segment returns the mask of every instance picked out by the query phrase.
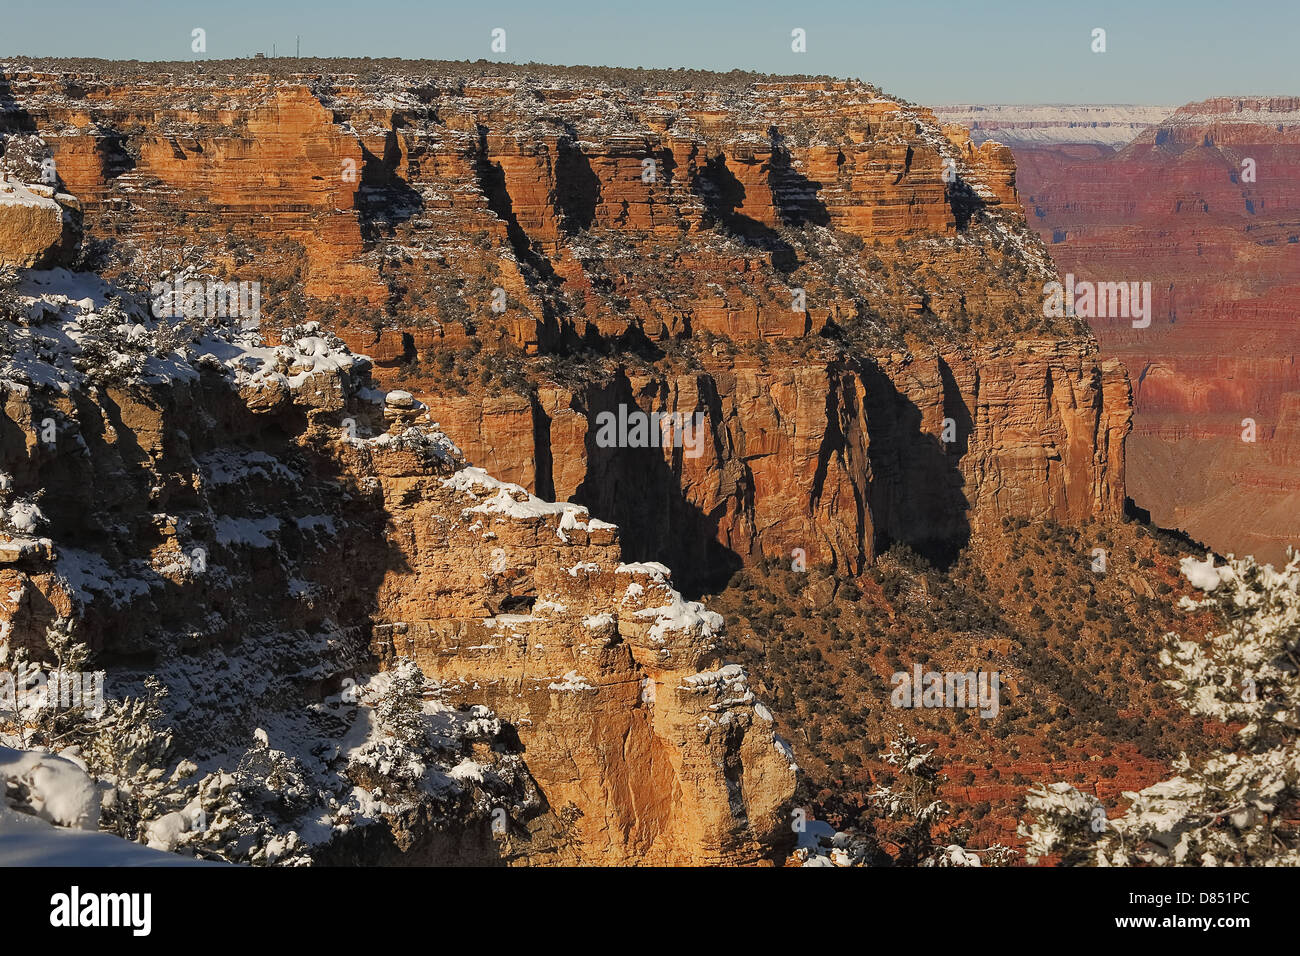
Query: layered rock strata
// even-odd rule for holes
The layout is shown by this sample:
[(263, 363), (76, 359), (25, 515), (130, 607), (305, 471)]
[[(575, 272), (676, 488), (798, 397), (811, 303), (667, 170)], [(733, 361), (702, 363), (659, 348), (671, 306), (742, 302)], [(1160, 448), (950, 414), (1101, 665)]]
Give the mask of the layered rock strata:
[[(745, 863), (767, 858), (785, 841), (795, 775), (791, 756), (739, 669), (717, 654), (721, 618), (673, 591), (667, 567), (625, 563), (617, 529), (577, 505), (546, 503), (470, 467), (409, 393), (375, 390), (369, 364), (313, 325), (286, 330), (281, 346), (263, 347), (240, 332), (183, 336), (98, 278), (60, 271), (23, 273), (7, 323), (0, 450), (4, 543), (0, 550), (0, 628), (6, 660), (19, 648), (47, 660), (46, 630), (54, 620), (68, 620), (108, 673), (109, 693), (132, 692), (150, 672), (162, 678), (179, 751), (204, 765), (221, 766), (257, 735), (295, 756), (324, 803), (302, 808), (296, 831), (322, 862), (426, 862)], [(415, 659), (436, 686), (446, 750), (426, 756), (427, 802), (401, 806), (357, 763), (357, 705), (346, 689), (402, 659)]]

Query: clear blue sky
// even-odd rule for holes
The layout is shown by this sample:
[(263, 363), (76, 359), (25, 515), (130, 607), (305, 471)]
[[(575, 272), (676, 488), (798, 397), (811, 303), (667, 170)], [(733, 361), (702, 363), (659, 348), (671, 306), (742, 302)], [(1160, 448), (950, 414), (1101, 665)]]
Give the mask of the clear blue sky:
[[(964, 102), (1101, 102), (1178, 104), (1215, 95), (1250, 93), (1300, 94), (1300, 0), (1146, 0), (1063, 2), (1056, 0), (888, 0), (640, 0), (460, 0), (314, 0), (4, 0), (0, 5), (0, 56), (23, 54), (158, 60), (203, 58), (190, 52), (192, 28), (206, 29), (208, 59), (264, 52), (292, 53), (298, 35), (305, 55), (511, 60), (571, 64), (753, 70), (857, 76), (913, 101), (929, 104)], [(492, 54), (489, 35), (495, 26), (506, 29), (507, 53)], [(797, 26), (807, 31), (807, 53), (791, 52), (790, 32)], [(1107, 30), (1107, 53), (1091, 52), (1091, 32), (1096, 26)]]

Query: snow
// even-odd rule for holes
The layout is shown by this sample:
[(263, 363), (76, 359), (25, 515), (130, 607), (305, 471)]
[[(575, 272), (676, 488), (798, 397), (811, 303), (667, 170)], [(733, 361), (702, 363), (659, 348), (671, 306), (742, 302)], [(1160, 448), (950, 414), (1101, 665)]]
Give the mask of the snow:
[(799, 768), (795, 760), (795, 755), (792, 746), (783, 738), (778, 735), (774, 734), (773, 739), (774, 748), (789, 762), (789, 770), (798, 772)]
[(484, 619), (483, 623), (484, 629), (495, 629), (499, 627), (507, 629), (514, 629), (526, 624), (539, 620), (531, 615), (508, 614), (507, 613)]
[[(533, 495), (519, 485), (498, 480), (480, 468), (466, 466), (442, 482), (443, 487), (478, 499), (479, 503), (465, 510), (466, 516), (473, 514), (493, 515), (523, 521), (541, 521), (557, 516), (556, 535), (562, 542), (569, 543), (570, 539), (566, 532), (577, 530), (615, 529), (615, 525), (591, 519), (588, 510), (583, 506), (565, 502), (548, 502)], [(479, 492), (489, 492), (483, 497)]]
[(215, 535), (217, 542), (228, 547), (232, 545), (243, 545), (256, 548), (271, 548), (274, 543), (268, 535), (278, 533), (281, 521), (275, 517), (254, 518), (222, 516), (215, 523)]
[(940, 865), (974, 867), (981, 867), (982, 863), (977, 855), (956, 844), (951, 844), (941, 851), (944, 858)]
[(45, 522), (45, 517), (38, 506), (34, 502), (18, 501), (11, 506), (8, 511), (8, 521), (13, 528), (20, 533), (26, 535), (35, 533)]
[(146, 829), (146, 841), (148, 846), (154, 849), (170, 852), (174, 850), (183, 834), (192, 831), (200, 818), (197, 812), (191, 811), (187, 806), (186, 811), (175, 811), (150, 822)]
[(347, 441), (361, 447), (403, 449), (419, 453), (439, 462), (460, 465), (461, 451), (440, 429), (438, 423), (431, 423), (427, 425), (409, 426), (397, 435), (386, 433), (367, 438), (344, 437)]
[[(141, 382), (161, 383), (198, 379), (200, 366), (219, 370), (240, 387), (299, 389), (320, 373), (335, 374), (369, 361), (348, 351), (341, 342), (311, 322), (288, 331), (289, 344), (264, 346), (258, 329), (215, 324), (194, 329), (189, 339), (179, 334), (176, 320), (155, 318), (145, 302), (93, 274), (54, 270), (23, 270), (15, 293), (28, 318), (15, 324), (11, 331), (11, 354), (0, 373), (14, 381), (69, 394), (89, 373), (116, 373)], [(103, 356), (84, 368), (83, 353), (93, 343)], [(111, 326), (110, 314), (122, 320)]]
[(61, 207), (52, 199), (37, 195), (31, 191), (22, 183), (14, 180), (9, 180), (0, 185), (0, 206), (36, 208), (46, 208), (61, 217), (62, 213)]
[(1201, 590), (1210, 591), (1234, 578), (1231, 566), (1227, 565), (1216, 568), (1214, 564), (1214, 556), (1210, 553), (1203, 562), (1198, 562), (1195, 558), (1185, 557), (1180, 560), (1180, 570), (1192, 586)]
[(666, 566), (657, 562), (642, 562), (638, 563), (628, 563), (620, 564), (616, 569), (615, 574), (643, 574), (649, 576), (655, 583), (662, 584), (667, 582), (671, 577), (671, 570)]
[(308, 515), (296, 518), (296, 525), (301, 531), (316, 532), (322, 532), (333, 537), (337, 532), (333, 518), (326, 515)]
[(484, 769), (482, 765), (468, 758), (464, 759), (446, 773), (452, 780), (484, 783)]
[(746, 677), (743, 667), (737, 664), (729, 664), (717, 670), (699, 672), (684, 678), (685, 689), (703, 689), (726, 683), (743, 682)]
[(73, 761), (53, 754), (14, 750), (0, 745), (0, 777), (7, 788), (17, 787), (25, 791), (25, 806), (40, 819), (61, 826), (87, 830), (97, 830), (99, 814), (99, 798), (92, 781), (83, 768)]
[(163, 852), (130, 842), (111, 833), (59, 827), (33, 816), (15, 811), (0, 804), (0, 867), (127, 867), (217, 865)]
[(724, 625), (724, 620), (720, 614), (707, 609), (699, 602), (681, 600), (679, 592), (671, 591), (672, 603), (663, 606), (643, 609), (633, 613), (636, 618), (653, 618), (654, 622), (649, 631), (650, 639), (663, 644), (669, 631), (691, 631), (704, 638), (708, 638), (720, 633)]
[(570, 670), (560, 678), (548, 684), (548, 689), (552, 691), (567, 692), (574, 692), (596, 689), (574, 670)]
[(113, 569), (103, 557), (92, 552), (71, 548), (60, 548), (55, 567), (58, 574), (63, 578), (71, 592), (84, 604), (90, 604), (96, 593), (104, 595), (116, 607), (149, 592), (149, 583), (140, 578), (123, 575)]
[(295, 484), (299, 483), (299, 477), (276, 458), (264, 452), (251, 450), (245, 451), (226, 449), (218, 449), (196, 457), (205, 485), (220, 486), (246, 481), (253, 477), (268, 481), (281, 480)]
[(820, 839), (833, 840), (836, 834), (836, 830), (824, 821), (814, 820), (806, 820), (802, 831), (797, 834), (796, 846), (813, 849), (818, 848)]

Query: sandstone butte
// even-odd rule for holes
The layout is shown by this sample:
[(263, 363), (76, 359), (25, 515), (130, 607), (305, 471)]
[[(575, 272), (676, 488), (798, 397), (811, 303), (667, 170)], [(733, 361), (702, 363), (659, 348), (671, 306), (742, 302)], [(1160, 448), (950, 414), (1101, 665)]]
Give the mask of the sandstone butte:
[[(357, 451), (336, 435), (356, 388), (321, 379), (297, 391), (263, 387), (234, 397), (104, 392), (86, 407), (59, 406), (97, 452), (84, 462), (44, 457), (32, 434), (35, 399), (11, 393), (7, 417), (21, 426), (4, 465), (24, 483), (82, 503), (59, 518), (59, 534), (123, 570), (174, 544), (154, 514), (191, 508), (207, 518), (296, 507), (305, 491), (273, 476), (221, 500), (195, 495), (200, 450), (263, 446), (314, 485), (303, 505), (349, 529), (326, 543), (294, 541), (298, 567), (274, 568), (264, 550), (233, 548), (230, 585), (202, 593), (166, 585), (142, 602), (100, 598), (82, 624), (108, 654), (180, 653), (149, 646), (196, 599), (215, 622), (199, 641), (237, 646), (248, 615), (271, 617), (263, 632), (343, 629), (383, 665), (403, 654), (512, 723), (550, 808), (576, 807), (579, 857), (586, 862), (740, 862), (764, 857), (788, 835), (789, 759), (740, 675), (716, 657), (716, 618), (669, 590), (667, 571), (693, 591), (746, 563), (803, 548), (808, 560), (855, 574), (894, 540), (940, 555), (997, 530), (1003, 517), (1122, 520), (1131, 395), (1123, 365), (1101, 358), (1085, 324), (1041, 317), (1041, 287), (1056, 271), (1019, 211), (1011, 153), (863, 84), (817, 79), (725, 82), (695, 75), (665, 83), (563, 70), (483, 76), (467, 65), (407, 65), (382, 74), (339, 74), (323, 63), (318, 73), (256, 76), (233, 64), (136, 73), (121, 65), (75, 72), (34, 63), (3, 70), (7, 128), (33, 131), (50, 146), (62, 188), (81, 201), (88, 237), (108, 243), (100, 269), (143, 290), (168, 267), (264, 283), (264, 328), (315, 317), (372, 360), (378, 383), (411, 391), (476, 466), (436, 476), (400, 447)], [(595, 415), (619, 405), (705, 417), (705, 451), (606, 449), (594, 443)], [(11, 640), (32, 640), (52, 614), (72, 609), (50, 568), (12, 568)], [(306, 614), (292, 596), (291, 580), (326, 581), (329, 598)], [(113, 500), (137, 525), (124, 535), (96, 510)], [(217, 410), (211, 423), (190, 420), (196, 405)], [(247, 608), (246, 593), (267, 594), (266, 607)], [(323, 685), (346, 671), (327, 665)]]
[[(1123, 360), (1133, 378), (1136, 410), (1129, 476), (1132, 496), (1163, 526), (1181, 528), (1216, 549), (1276, 562), (1300, 539), (1300, 482), (1294, 465), (1300, 458), (1300, 382), (1296, 359), (1300, 280), (1300, 101), (1294, 97), (1215, 98), (1179, 108), (1116, 150), (1070, 142), (1017, 146), (1021, 192), (1031, 224), (1041, 233), (1060, 269), (1085, 279), (1150, 281), (1155, 294), (1151, 327), (1137, 330), (1125, 321), (1092, 320), (1103, 354)], [(1255, 442), (1243, 441), (1248, 418), (1255, 422)]]

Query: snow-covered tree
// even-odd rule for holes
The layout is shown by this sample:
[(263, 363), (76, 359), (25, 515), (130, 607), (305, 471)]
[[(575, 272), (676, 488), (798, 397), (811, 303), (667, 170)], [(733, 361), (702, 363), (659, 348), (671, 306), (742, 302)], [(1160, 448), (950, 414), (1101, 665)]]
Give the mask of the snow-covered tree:
[(426, 679), (417, 664), (412, 660), (403, 658), (390, 673), (386, 690), (380, 692), (374, 706), (375, 719), (378, 726), (383, 732), (409, 747), (418, 747), (424, 744), (428, 728), (423, 713), (423, 707)]
[[(55, 666), (49, 675), (46, 705), (40, 716), (41, 744), (48, 746), (66, 745), (70, 738), (75, 738), (85, 725), (101, 716), (96, 710), (96, 701), (86, 699), (81, 692), (88, 687), (81, 678), (90, 658), (90, 648), (77, 639), (75, 623), (72, 619), (60, 617), (51, 622), (46, 631), (46, 644), (55, 660)], [(64, 693), (64, 685), (75, 682), (68, 693)]]
[(1016, 851), (998, 844), (979, 850), (964, 847), (961, 832), (947, 829), (941, 824), (952, 812), (938, 794), (938, 786), (945, 778), (933, 748), (922, 744), (900, 726), (896, 730), (883, 759), (898, 771), (892, 785), (878, 787), (867, 795), (870, 803), (883, 814), (889, 841), (899, 846), (896, 865), (933, 866), (997, 866), (1010, 864)]
[[(11, 266), (0, 267), (0, 327), (0, 345), (8, 345), (10, 324), (18, 319), (22, 310), (17, 292), (19, 277), (16, 269)], [(0, 351), (0, 356), (7, 357), (11, 350), (7, 347)]]
[(1030, 861), (1055, 853), (1067, 864), (1124, 865), (1300, 865), (1300, 833), (1285, 821), (1295, 819), (1300, 794), (1300, 553), (1293, 553), (1281, 571), (1247, 558), (1216, 567), (1212, 555), (1203, 562), (1184, 558), (1181, 571), (1193, 586), (1207, 593), (1203, 600), (1181, 599), (1184, 610), (1210, 609), (1221, 615), (1221, 630), (1203, 643), (1170, 634), (1160, 660), (1174, 672), (1167, 683), (1193, 715), (1241, 725), (1236, 748), (1195, 762), (1183, 754), (1173, 764), (1177, 775), (1138, 792), (1124, 793), (1130, 804), (1123, 814), (1109, 818), (1099, 800), (1064, 783), (1036, 787), (1026, 796), (1030, 820), (1021, 827)]
[(192, 763), (183, 760), (170, 775), (164, 770), (172, 744), (172, 733), (165, 727), (161, 702), (168, 692), (155, 677), (145, 680), (145, 696), (107, 702), (106, 713), (92, 727), (82, 751), (89, 770), (105, 787), (101, 826), (131, 840), (140, 840), (149, 821), (173, 811), (188, 800), (181, 783), (197, 769)]
[(426, 678), (413, 660), (401, 658), (395, 667), (370, 682), (366, 692), (366, 703), (372, 703), (372, 727), (369, 739), (352, 757), (350, 775), (359, 780), (375, 775), (398, 785), (413, 785), (425, 771), (424, 755), (428, 746), (429, 724), (424, 714), (424, 697)]
[[(38, 503), (42, 493), (37, 493), (17, 497), (5, 507), (0, 507), (0, 531), (15, 537), (23, 537), (37, 534), (46, 524), (47, 520)], [(9, 489), (2, 489), (0, 493), (0, 501), (7, 499)]]
[(292, 823), (307, 809), (322, 798), (300, 762), (285, 752), (271, 748), (267, 735), (259, 729), (253, 746), (247, 750), (233, 773), (219, 771), (206, 775), (192, 791), (192, 797), (184, 806), (151, 821), (145, 833), (150, 846), (165, 850), (179, 850), (207, 858), (257, 865), (299, 865), (311, 862)]
[(13, 699), (5, 701), (5, 711), (0, 717), (19, 746), (54, 749), (75, 745), (85, 734), (89, 724), (99, 717), (96, 701), (85, 696), (84, 692), (92, 689), (93, 682), (83, 681), (84, 671), (90, 656), (89, 647), (77, 640), (73, 620), (60, 617), (51, 622), (46, 628), (45, 643), (54, 660), (53, 666), (32, 660), (27, 648), (6, 646), (0, 658), (12, 683)]
[(146, 325), (133, 319), (117, 300), (110, 300), (98, 309), (83, 316), (78, 321), (81, 331), (79, 342), (80, 352), (73, 359), (74, 365), (92, 381), (103, 384), (123, 384), (141, 375), (152, 344), (152, 337)]
[(932, 845), (930, 830), (933, 824), (950, 813), (946, 804), (938, 798), (937, 787), (942, 778), (937, 762), (933, 758), (933, 748), (924, 745), (900, 727), (896, 732), (883, 759), (899, 772), (892, 786), (879, 786), (869, 794), (870, 801), (893, 820), (903, 823), (903, 827), (894, 831), (894, 838), (911, 862), (918, 862), (930, 853)]

